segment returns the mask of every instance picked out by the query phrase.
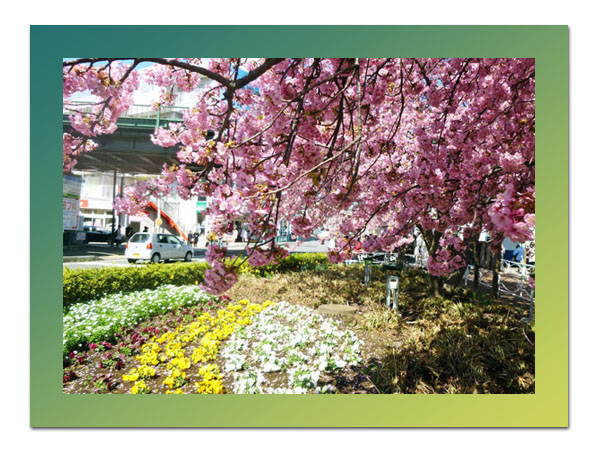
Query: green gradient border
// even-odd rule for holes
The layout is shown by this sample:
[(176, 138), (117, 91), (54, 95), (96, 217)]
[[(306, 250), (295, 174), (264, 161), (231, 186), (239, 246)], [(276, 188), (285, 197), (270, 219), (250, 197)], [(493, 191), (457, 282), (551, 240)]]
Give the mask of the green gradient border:
[[(466, 427), (568, 427), (568, 27), (562, 26), (35, 26), (30, 28), (31, 152), (31, 209), (30, 422), (32, 427)], [(316, 57), (536, 57), (537, 239), (537, 297), (541, 299), (536, 312), (536, 393), (532, 395), (467, 395), (247, 396), (243, 395), (203, 396), (63, 395), (61, 382), (62, 302), (62, 255), (60, 202), (62, 191), (60, 144), (62, 130), (61, 63), (63, 57), (115, 57), (158, 56), (183, 57), (191, 55), (206, 57)]]

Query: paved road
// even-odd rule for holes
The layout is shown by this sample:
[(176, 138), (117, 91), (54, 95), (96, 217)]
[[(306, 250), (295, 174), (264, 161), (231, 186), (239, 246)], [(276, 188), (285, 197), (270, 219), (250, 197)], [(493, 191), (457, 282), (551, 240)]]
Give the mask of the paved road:
[[(83, 248), (69, 249), (64, 249), (64, 258), (63, 267), (67, 267), (71, 269), (103, 267), (131, 267), (140, 266), (148, 262), (132, 264), (128, 263), (127, 259), (123, 257), (124, 248), (111, 248), (105, 244), (93, 244)], [(328, 246), (320, 244), (317, 239), (301, 242), (297, 248), (294, 242), (286, 244), (293, 252), (326, 252)], [(198, 248), (194, 250), (193, 262), (201, 262), (205, 261), (206, 248)], [(246, 244), (242, 243), (234, 243), (229, 245), (229, 254), (239, 254), (243, 252)]]

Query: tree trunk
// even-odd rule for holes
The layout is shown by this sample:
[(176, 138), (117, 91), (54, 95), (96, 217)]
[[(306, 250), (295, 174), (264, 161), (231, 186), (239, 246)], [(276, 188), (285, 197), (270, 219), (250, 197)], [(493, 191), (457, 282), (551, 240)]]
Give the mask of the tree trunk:
[(474, 263), (474, 271), (473, 292), (477, 292), (479, 287), (480, 281), (480, 264), (481, 260), (480, 256), (481, 252), (481, 243), (478, 241), (475, 246)]
[(498, 298), (499, 290), (499, 275), (501, 260), (501, 253), (492, 253), (493, 279), (492, 288), (493, 296), (496, 300)]
[(448, 281), (448, 284), (452, 285), (452, 290), (455, 290), (460, 284), (463, 281), (465, 273), (467, 269), (467, 265), (465, 265), (465, 266), (453, 274)]
[(443, 277), (430, 275), (429, 278), (429, 295), (432, 296), (442, 296), (443, 278), (441, 278)]
[(397, 249), (397, 266), (399, 267), (399, 271), (403, 273), (405, 266), (405, 246), (403, 246)]
[[(442, 234), (436, 230), (424, 231), (420, 226), (419, 229), (422, 236), (430, 256), (434, 255), (437, 250), (440, 238), (441, 238)], [(442, 292), (443, 282), (442, 277), (437, 277), (429, 274), (429, 295), (435, 296), (439, 296)]]

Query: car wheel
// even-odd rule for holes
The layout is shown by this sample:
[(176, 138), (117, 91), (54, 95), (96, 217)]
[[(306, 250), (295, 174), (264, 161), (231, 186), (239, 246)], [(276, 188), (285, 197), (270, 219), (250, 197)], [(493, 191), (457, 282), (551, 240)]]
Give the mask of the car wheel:
[(160, 254), (156, 253), (152, 255), (151, 262), (154, 263), (159, 263), (160, 261)]
[(192, 259), (192, 252), (187, 252), (185, 256), (185, 260), (186, 262), (190, 262)]
[(132, 264), (136, 263), (137, 260), (135, 259), (128, 259), (128, 261), (131, 265)]

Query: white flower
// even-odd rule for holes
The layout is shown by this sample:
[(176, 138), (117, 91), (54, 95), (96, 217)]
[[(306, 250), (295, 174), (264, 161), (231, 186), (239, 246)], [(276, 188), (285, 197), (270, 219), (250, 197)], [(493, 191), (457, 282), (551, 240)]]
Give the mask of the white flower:
[[(222, 354), (226, 361), (227, 370), (239, 370), (239, 357), (242, 352), (248, 355), (244, 363), (244, 373), (233, 372), (236, 383), (236, 392), (295, 393), (304, 393), (315, 388), (323, 370), (345, 367), (349, 363), (359, 361), (359, 341), (351, 331), (340, 331), (336, 322), (323, 318), (310, 309), (282, 302), (268, 308), (255, 317), (252, 324), (238, 329), (224, 347)], [(288, 388), (276, 388), (269, 386), (262, 373), (285, 371), (288, 381)], [(260, 380), (252, 389), (248, 388), (246, 380)], [(326, 388), (324, 392), (329, 392), (332, 388)]]

